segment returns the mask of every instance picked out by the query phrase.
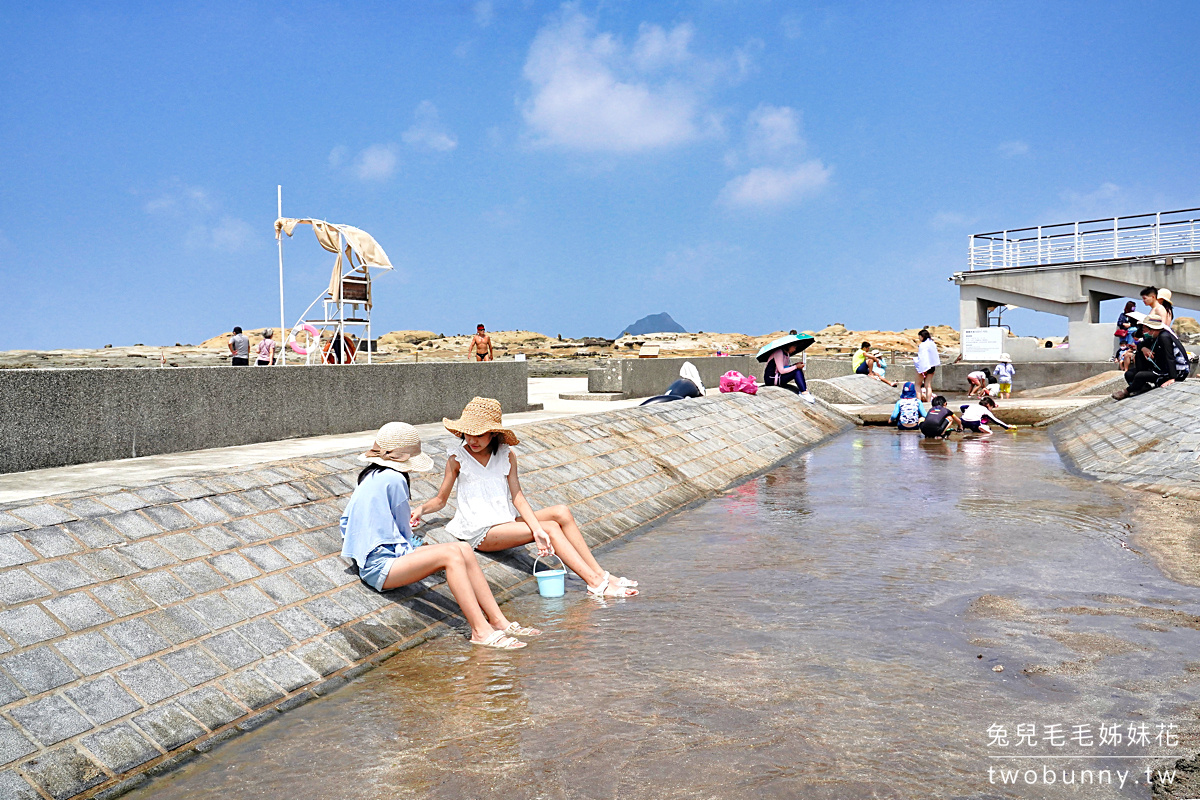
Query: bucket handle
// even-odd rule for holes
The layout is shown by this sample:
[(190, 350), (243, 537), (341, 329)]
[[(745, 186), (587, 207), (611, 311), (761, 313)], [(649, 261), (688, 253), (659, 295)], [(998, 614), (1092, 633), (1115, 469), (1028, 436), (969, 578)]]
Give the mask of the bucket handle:
[[(536, 568), (538, 563), (541, 559), (541, 556), (536, 557), (533, 566), (532, 573), (535, 578), (538, 574)], [(549, 555), (559, 560), (562, 569), (565, 573), (566, 569), (565, 564), (557, 554), (551, 554)], [(549, 570), (543, 570), (543, 574)]]

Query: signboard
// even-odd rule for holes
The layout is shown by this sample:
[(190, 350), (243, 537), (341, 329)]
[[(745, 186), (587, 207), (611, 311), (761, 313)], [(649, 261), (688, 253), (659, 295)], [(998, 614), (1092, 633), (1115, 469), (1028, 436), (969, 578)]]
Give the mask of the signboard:
[(975, 361), (993, 361), (998, 359), (1004, 351), (1005, 338), (1007, 333), (1006, 329), (1001, 327), (966, 329), (962, 331), (961, 347), (963, 360), (968, 362)]

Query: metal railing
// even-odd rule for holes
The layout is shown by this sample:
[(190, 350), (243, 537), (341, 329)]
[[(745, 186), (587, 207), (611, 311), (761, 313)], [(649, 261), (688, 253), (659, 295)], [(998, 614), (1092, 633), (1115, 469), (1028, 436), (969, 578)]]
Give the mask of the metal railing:
[(1200, 208), (1186, 209), (975, 234), (969, 237), (968, 270), (977, 270), (1087, 261), (1194, 251), (1200, 247)]

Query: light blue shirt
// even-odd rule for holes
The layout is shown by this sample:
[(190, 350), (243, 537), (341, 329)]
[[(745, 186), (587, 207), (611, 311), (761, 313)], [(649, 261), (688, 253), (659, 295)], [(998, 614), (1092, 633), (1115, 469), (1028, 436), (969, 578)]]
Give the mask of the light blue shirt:
[(341, 556), (353, 559), (360, 568), (364, 565), (367, 555), (378, 546), (386, 544), (403, 543), (404, 547), (397, 549), (397, 554), (402, 555), (420, 545), (421, 541), (413, 536), (410, 523), (409, 487), (403, 474), (390, 468), (371, 473), (354, 491), (340, 520), (343, 545)]
[(1005, 383), (1011, 383), (1015, 370), (1012, 364), (1004, 363), (999, 363), (993, 370), (993, 375), (997, 378), (998, 382)]

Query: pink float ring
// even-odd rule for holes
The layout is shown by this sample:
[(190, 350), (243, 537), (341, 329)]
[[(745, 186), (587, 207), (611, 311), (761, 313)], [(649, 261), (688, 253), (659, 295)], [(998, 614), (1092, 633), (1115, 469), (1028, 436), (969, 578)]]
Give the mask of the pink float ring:
[[(308, 355), (310, 348), (318, 345), (320, 341), (320, 333), (314, 326), (306, 323), (297, 326), (291, 332), (288, 339), (288, 344), (295, 353), (302, 355)], [(310, 334), (311, 343), (308, 348), (299, 346), (297, 342), (297, 333), (302, 330)]]

